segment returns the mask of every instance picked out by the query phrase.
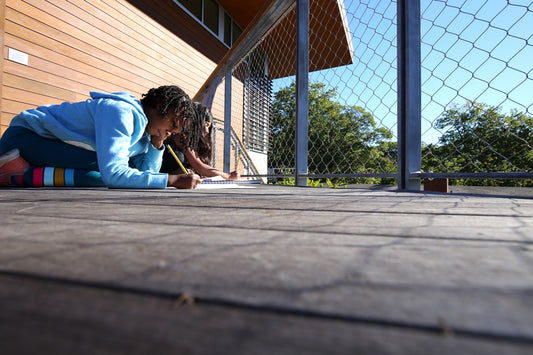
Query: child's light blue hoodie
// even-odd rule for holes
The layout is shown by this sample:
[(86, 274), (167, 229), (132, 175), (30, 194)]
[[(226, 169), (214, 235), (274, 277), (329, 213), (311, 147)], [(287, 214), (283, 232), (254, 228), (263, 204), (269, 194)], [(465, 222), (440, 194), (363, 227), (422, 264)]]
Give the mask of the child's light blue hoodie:
[(96, 151), (99, 167), (103, 181), (108, 187), (121, 188), (165, 188), (168, 180), (168, 174), (159, 173), (162, 160), (163, 150), (156, 149), (150, 142), (150, 137), (145, 131), (148, 121), (139, 100), (129, 93), (125, 92), (112, 93), (90, 92), (91, 98), (83, 102), (71, 103), (63, 103), (59, 105), (46, 105), (25, 111), (13, 118), (10, 125), (24, 127), (33, 131), (42, 137), (55, 138), (67, 143), (89, 150)]

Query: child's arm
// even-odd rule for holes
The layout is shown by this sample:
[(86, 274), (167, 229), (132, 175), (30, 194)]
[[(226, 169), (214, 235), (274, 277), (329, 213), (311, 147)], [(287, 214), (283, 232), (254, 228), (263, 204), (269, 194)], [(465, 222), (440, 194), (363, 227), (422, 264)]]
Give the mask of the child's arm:
[[(107, 103), (107, 99), (100, 103), (95, 119), (96, 149), (101, 176), (106, 186), (114, 188), (166, 188), (168, 181), (168, 175), (157, 172), (161, 163), (162, 152), (151, 146), (148, 138), (142, 137), (144, 130), (134, 128), (137, 126), (142, 127), (142, 118), (141, 114), (132, 109), (131, 105), (120, 103)], [(149, 151), (134, 158), (136, 168), (130, 167), (130, 151), (133, 147), (131, 141), (137, 141), (138, 147), (147, 146)]]
[(236, 170), (230, 173), (226, 173), (221, 171), (202, 162), (190, 148), (187, 148), (184, 153), (185, 157), (190, 164), (192, 168), (202, 176), (209, 177), (220, 176), (227, 180), (239, 180), (240, 175)]

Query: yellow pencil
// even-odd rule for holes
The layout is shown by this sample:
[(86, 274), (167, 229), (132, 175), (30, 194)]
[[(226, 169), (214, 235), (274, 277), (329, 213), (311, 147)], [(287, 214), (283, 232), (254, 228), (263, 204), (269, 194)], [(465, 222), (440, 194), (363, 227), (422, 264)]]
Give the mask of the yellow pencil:
[(188, 172), (181, 162), (180, 160), (177, 156), (173, 150), (170, 146), (171, 145), (167, 145), (167, 148), (175, 159), (185, 174), (188, 174)]

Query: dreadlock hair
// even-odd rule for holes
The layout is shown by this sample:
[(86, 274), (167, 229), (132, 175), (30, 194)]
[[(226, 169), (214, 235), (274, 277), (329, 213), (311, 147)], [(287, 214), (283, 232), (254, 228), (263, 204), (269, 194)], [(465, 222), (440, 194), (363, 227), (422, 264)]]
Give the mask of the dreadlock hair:
[[(202, 135), (198, 143), (197, 155), (200, 160), (207, 165), (211, 165), (212, 161), (213, 147), (213, 117), (208, 107), (198, 102), (193, 102), (194, 109), (201, 126), (204, 127), (204, 131), (202, 131)], [(211, 123), (206, 134), (205, 127), (207, 123)]]
[(168, 86), (161, 86), (157, 88), (151, 88), (147, 93), (142, 95), (141, 103), (144, 107), (151, 108), (155, 108), (162, 117), (166, 117), (168, 113), (173, 113), (177, 118), (181, 113), (182, 119), (182, 135), (182, 143), (185, 148), (189, 148), (196, 151), (198, 148), (198, 144), (203, 132), (203, 127), (198, 120), (193, 107), (192, 102), (187, 94), (180, 88), (174, 85)]

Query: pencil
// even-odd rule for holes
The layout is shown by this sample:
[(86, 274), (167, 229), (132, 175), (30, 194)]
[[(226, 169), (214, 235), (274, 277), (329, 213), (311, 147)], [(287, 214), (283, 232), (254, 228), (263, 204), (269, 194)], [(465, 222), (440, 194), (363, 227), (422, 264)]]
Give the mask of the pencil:
[(185, 174), (188, 174), (188, 172), (185, 168), (182, 163), (177, 156), (173, 150), (170, 146), (171, 145), (167, 145), (167, 148), (170, 152), (179, 165), (181, 169), (182, 169)]

